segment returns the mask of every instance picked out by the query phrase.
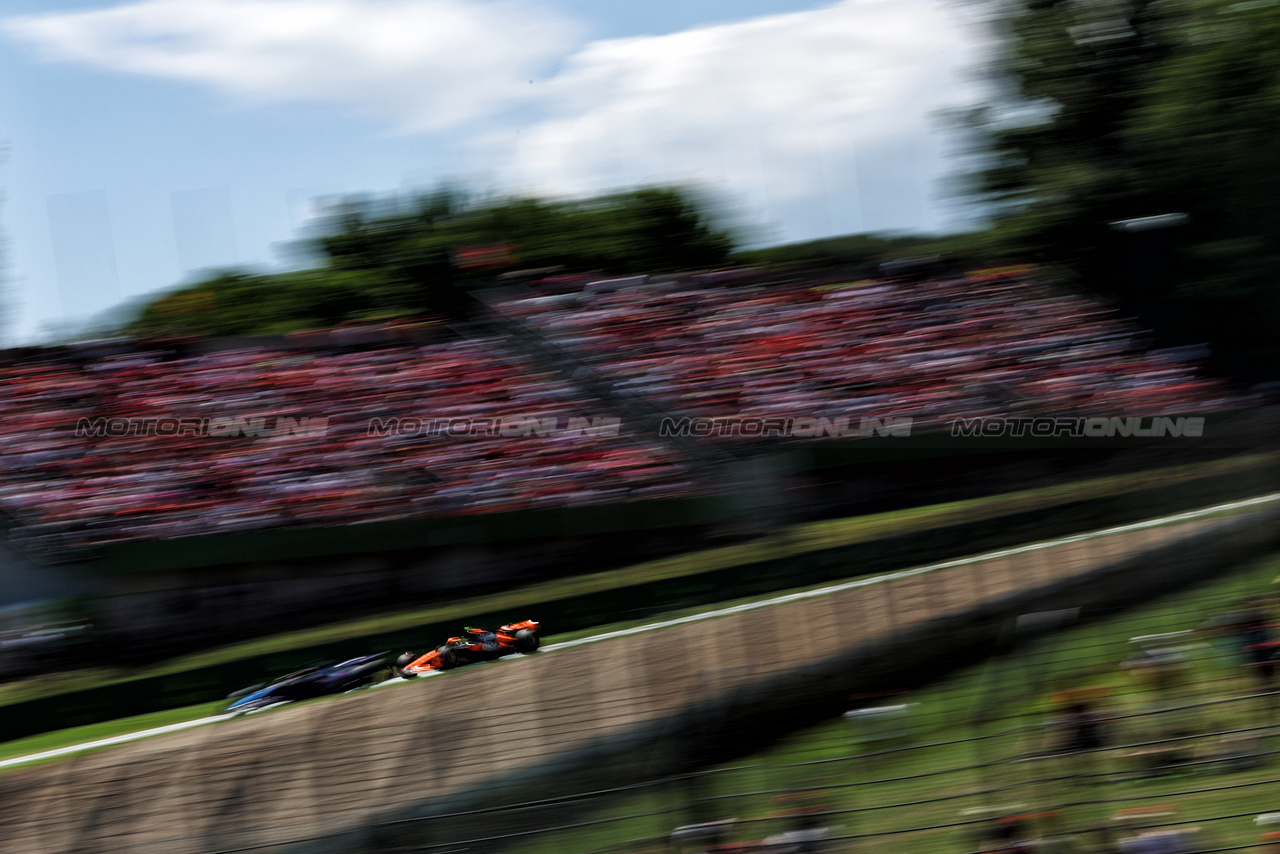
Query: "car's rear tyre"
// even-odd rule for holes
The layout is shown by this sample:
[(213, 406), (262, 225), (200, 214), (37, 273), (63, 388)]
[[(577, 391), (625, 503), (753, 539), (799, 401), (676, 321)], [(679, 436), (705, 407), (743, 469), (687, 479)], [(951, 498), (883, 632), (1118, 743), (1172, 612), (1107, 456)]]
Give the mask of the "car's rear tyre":
[(528, 629), (521, 629), (516, 632), (515, 637), (515, 646), (518, 651), (525, 654), (529, 654), (537, 651), (540, 646), (540, 638), (536, 630)]

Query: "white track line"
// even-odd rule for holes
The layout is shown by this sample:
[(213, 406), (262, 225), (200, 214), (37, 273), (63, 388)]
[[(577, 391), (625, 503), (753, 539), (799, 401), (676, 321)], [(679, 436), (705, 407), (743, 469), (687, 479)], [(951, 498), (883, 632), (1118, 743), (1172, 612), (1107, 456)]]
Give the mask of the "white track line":
[(216, 715), (177, 723), (132, 733), (124, 734), (98, 740), (16, 757), (0, 761), (0, 768), (33, 762), (133, 741), (145, 738), (188, 729), (227, 719), (227, 715)]
[(1118, 534), (1187, 521), (1221, 512), (1269, 503), (1280, 500), (1280, 492), (1267, 495), (1126, 525), (1019, 546), (881, 575), (868, 577), (812, 590), (804, 591), (648, 624), (628, 629), (624, 629), (542, 647), (548, 651), (582, 645), (759, 609), (801, 600), (825, 596), (852, 589), (896, 580), (978, 562), (1026, 553)]
[[(1029, 544), (847, 582), (700, 613), (545, 646), (542, 651), (548, 652), (637, 634), (826, 595), (992, 559), (1027, 553), (1068, 544), (1196, 519), (1216, 513), (1266, 504), (1280, 500), (1280, 492), (1267, 495), (1111, 528)], [(229, 715), (212, 716), (7, 759), (0, 760), (0, 769), (120, 744), (200, 726), (227, 719)], [(417, 681), (394, 679), (382, 684)]]

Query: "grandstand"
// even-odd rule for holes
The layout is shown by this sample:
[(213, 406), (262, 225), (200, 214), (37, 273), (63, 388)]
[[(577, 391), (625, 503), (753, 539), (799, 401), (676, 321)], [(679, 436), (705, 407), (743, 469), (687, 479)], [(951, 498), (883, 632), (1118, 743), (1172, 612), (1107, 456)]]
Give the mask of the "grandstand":
[(910, 418), (913, 431), (938, 429), (950, 419), (1005, 415), (1179, 415), (1237, 409), (1251, 401), (1162, 353), (1143, 351), (1139, 332), (1093, 302), (1052, 291), (1028, 269), (1006, 269), (947, 279), (843, 282), (820, 277), (766, 287), (759, 272), (727, 289), (703, 276), (648, 283), (635, 276), (625, 287), (584, 290), (571, 298), (511, 297), (495, 302), (502, 322), (519, 324), (591, 365), (592, 374), (568, 372), (514, 334), (465, 339), (406, 344), (370, 326), (303, 348), (251, 346), (177, 358), (143, 341), (118, 352), (27, 353), (10, 370), (0, 414), (0, 506), (18, 521), (20, 537), (40, 552), (116, 542), (274, 528), (488, 513), (553, 506), (606, 504), (725, 491), (726, 485), (698, 475), (698, 448), (659, 434), (624, 408), (642, 403), (647, 412), (712, 417)]
[(594, 364), (611, 377), (619, 390), (648, 397), (674, 413), (687, 416), (769, 418), (804, 416), (836, 418), (907, 416), (915, 429), (937, 428), (952, 419), (1013, 414), (1099, 416), (1204, 412), (1238, 407), (1243, 401), (1223, 384), (1196, 376), (1190, 366), (1141, 348), (1141, 333), (1095, 301), (1054, 291), (1026, 267), (919, 281), (901, 278), (854, 282), (817, 278), (782, 286), (718, 289), (670, 284), (600, 293), (584, 291), (571, 306), (537, 297), (508, 298), (495, 304), (499, 310)]
[[(1087, 442), (1078, 447), (967, 439), (943, 442), (947, 419), (1003, 415), (1222, 416), (1257, 402), (1170, 355), (1145, 349), (1141, 331), (1121, 322), (1099, 304), (1057, 291), (1027, 267), (851, 281), (831, 271), (779, 274), (765, 269), (626, 279), (546, 297), (537, 282), (485, 294), (487, 309), (470, 324), (367, 322), (308, 333), (252, 339), (124, 340), (0, 353), (8, 372), (0, 409), (0, 519), (5, 534), (0, 606), (40, 598), (93, 598), (91, 620), (125, 660), (148, 660), (217, 639), (245, 638), (383, 610), (396, 603), (617, 567), (727, 538), (755, 537), (794, 522), (886, 510), (1205, 460), (1260, 447), (1258, 420), (1213, 422), (1210, 440)], [(728, 440), (669, 431), (663, 425), (687, 417), (910, 421), (910, 438), (816, 440), (785, 436)]]
[[(294, 352), (254, 348), (167, 361), (145, 350), (69, 364), (37, 364), (15, 368), (0, 413), (4, 420), (3, 503), (25, 525), (27, 539), (39, 550), (122, 541), (298, 525), (333, 525), (360, 521), (497, 512), (511, 509), (631, 500), (697, 493), (678, 456), (637, 437), (567, 429), (575, 417), (595, 426), (610, 416), (569, 387), (505, 355), (501, 342), (457, 340), (414, 347), (391, 346), (365, 350)], [(492, 419), (556, 424), (554, 437), (488, 429)], [(480, 425), (483, 429), (448, 429), (454, 422)], [(280, 429), (281, 418), (288, 418), (302, 429)], [(217, 423), (243, 429), (218, 431)]]

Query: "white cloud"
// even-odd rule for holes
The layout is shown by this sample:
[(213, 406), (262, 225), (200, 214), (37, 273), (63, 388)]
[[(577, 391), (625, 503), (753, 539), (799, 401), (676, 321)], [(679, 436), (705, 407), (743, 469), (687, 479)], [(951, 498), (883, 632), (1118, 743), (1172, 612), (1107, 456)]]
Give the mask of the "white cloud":
[[(493, 134), (488, 144), (513, 147), (507, 173), (525, 186), (573, 194), (636, 182), (686, 178), (723, 188), (758, 210), (837, 191), (854, 194), (885, 176), (872, 174), (891, 159), (900, 173), (916, 168), (917, 186), (898, 190), (915, 195), (918, 209), (921, 181), (929, 192), (941, 169), (935, 113), (939, 108), (972, 100), (977, 92), (968, 77), (981, 49), (977, 33), (938, 0), (846, 0), (833, 6), (662, 35), (595, 42), (574, 55), (548, 87), (549, 116), (520, 130), (519, 136)], [(813, 228), (893, 227), (907, 224), (855, 214)]]
[(47, 59), (80, 62), (106, 69), (201, 83), (232, 96), (255, 101), (315, 101), (340, 103), (385, 118), (404, 131), (438, 130), (492, 112), (497, 106), (528, 96), (528, 80), (574, 44), (576, 26), (519, 0), (492, 0), (480, 3), (463, 0), (144, 0), (110, 8), (7, 18), (2, 25), (9, 35), (36, 47)]
[[(53, 59), (202, 84), (238, 98), (259, 102), (322, 101), (365, 112), (408, 132), (462, 130), (474, 140), (473, 161), (507, 187), (574, 195), (640, 183), (690, 181), (720, 190), (752, 219), (788, 221), (777, 237), (797, 238), (850, 230), (938, 225), (939, 208), (927, 199), (946, 167), (934, 114), (939, 108), (974, 100), (978, 91), (967, 75), (984, 51), (977, 33), (946, 0), (844, 0), (836, 5), (659, 35), (580, 43), (580, 27), (527, 0), (142, 0), (110, 8), (9, 18), (0, 27)], [(516, 129), (512, 104), (530, 119)]]

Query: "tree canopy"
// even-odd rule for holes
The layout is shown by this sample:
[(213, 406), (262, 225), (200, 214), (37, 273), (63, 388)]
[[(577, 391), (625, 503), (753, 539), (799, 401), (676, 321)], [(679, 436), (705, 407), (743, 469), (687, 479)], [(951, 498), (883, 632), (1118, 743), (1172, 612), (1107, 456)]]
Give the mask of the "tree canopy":
[(444, 189), (407, 201), (350, 198), (337, 205), (306, 248), (320, 260), (312, 270), (269, 274), (224, 270), (159, 298), (145, 307), (130, 330), (139, 334), (245, 335), (290, 332), (371, 318), (424, 315), (465, 316), (474, 305), (465, 290), (506, 270), (551, 267), (610, 274), (655, 273), (712, 267), (726, 263), (734, 246), (732, 236), (717, 223), (708, 205), (688, 191), (675, 188), (648, 188), (577, 201), (552, 201), (529, 198), (469, 200), (460, 193)]
[[(1242, 376), (1275, 376), (1280, 370), (1280, 352), (1273, 342), (1280, 327), (1277, 281), (1280, 270), (1280, 151), (1274, 144), (1280, 110), (1280, 4), (1268, 0), (995, 0), (996, 22), (1004, 41), (991, 70), (998, 96), (968, 117), (985, 159), (969, 190), (993, 214), (993, 229), (1010, 250), (1054, 260), (1076, 270), (1084, 284), (1110, 294), (1171, 343), (1209, 342), (1222, 369)], [(1177, 213), (1187, 216), (1117, 226), (1113, 223)]]

